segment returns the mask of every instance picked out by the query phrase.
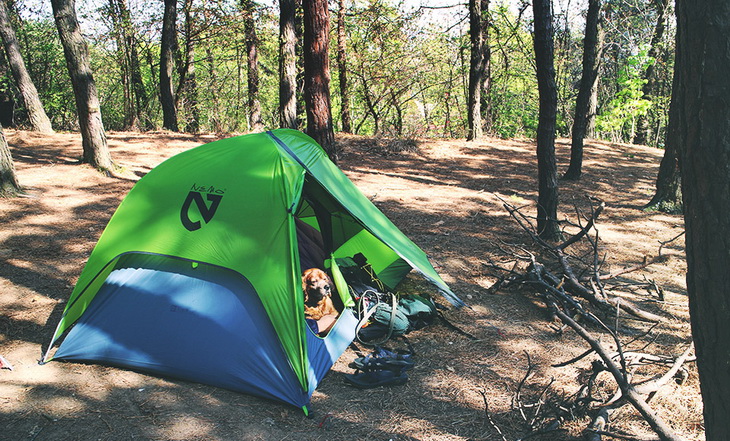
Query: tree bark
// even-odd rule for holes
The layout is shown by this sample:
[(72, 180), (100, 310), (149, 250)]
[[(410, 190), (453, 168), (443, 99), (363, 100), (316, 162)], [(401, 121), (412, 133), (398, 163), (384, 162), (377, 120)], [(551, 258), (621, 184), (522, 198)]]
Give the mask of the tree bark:
[(259, 81), (258, 58), (258, 40), (256, 32), (254, 17), (255, 7), (255, 3), (250, 0), (240, 0), (244, 15), (244, 28), (246, 42), (248, 69), (247, 75), (248, 89), (249, 129), (255, 132), (261, 132), (264, 128), (261, 111), (261, 104), (259, 98)]
[(534, 47), (536, 59), (537, 76), (539, 97), (539, 117), (537, 133), (538, 187), (537, 224), (538, 233), (543, 239), (556, 240), (560, 234), (557, 220), (558, 190), (557, 168), (555, 154), (555, 132), (557, 108), (557, 89), (555, 81), (552, 11), (550, 0), (533, 0), (534, 26)]
[(337, 57), (339, 80), (339, 85), (341, 100), (341, 109), (342, 131), (346, 133), (352, 133), (350, 109), (350, 102), (348, 78), (347, 63), (346, 37), (345, 22), (345, 0), (338, 0), (338, 19), (337, 28), (338, 42)]
[(89, 61), (89, 51), (80, 29), (76, 14), (74, 0), (51, 0), (56, 25), (63, 48), (67, 66), (69, 72), (74, 93), (83, 145), (83, 161), (105, 173), (112, 173), (117, 167), (112, 160), (108, 147), (103, 125), (98, 95)]
[(173, 82), (172, 78), (174, 67), (174, 58), (173, 53), (176, 46), (176, 36), (177, 4), (176, 0), (164, 0), (164, 8), (163, 23), (160, 50), (160, 75), (159, 79), (160, 87), (160, 97), (163, 114), (163, 128), (177, 132), (178, 128), (177, 113), (173, 88)]
[[(657, 10), (657, 21), (655, 25), (647, 56), (655, 60), (645, 69), (644, 76), (645, 83), (642, 88), (642, 99), (650, 101), (655, 96), (656, 78), (655, 71), (656, 61), (661, 51), (661, 44), (666, 27), (667, 14), (669, 6), (669, 0), (653, 0)], [(648, 115), (644, 114), (639, 116), (637, 122), (637, 126), (633, 141), (634, 144), (647, 144), (650, 137), (650, 131)]]
[(730, 84), (727, 80), (727, 67), (730, 63), (730, 4), (725, 0), (677, 0), (677, 8), (676, 93), (677, 117), (672, 121), (677, 127), (686, 234), (687, 284), (693, 337), (697, 352), (697, 362), (704, 408), (705, 434), (707, 440), (730, 440), (730, 319), (730, 252), (730, 124)]
[(22, 56), (15, 32), (12, 26), (6, 3), (0, 0), (0, 33), (13, 77), (16, 84), (20, 92), (24, 105), (28, 112), (28, 117), (32, 130), (44, 133), (53, 133), (53, 128), (41, 102), (36, 88), (29, 74)]
[(298, 0), (280, 0), (280, 43), (279, 52), (280, 56), (279, 65), (279, 74), (280, 78), (279, 93), (279, 112), (280, 124), (282, 128), (298, 129), (297, 112), (297, 101), (296, 96), (297, 84), (296, 47), (297, 43), (296, 20), (296, 12), (298, 4)]
[(303, 0), (304, 16), (304, 60), (305, 82), (305, 101), (307, 117), (307, 132), (325, 151), (333, 162), (337, 162), (338, 154), (334, 140), (331, 112), (330, 89), (330, 74), (328, 53), (329, 45), (329, 30), (330, 30), (327, 0)]
[(13, 197), (22, 193), (22, 190), (17, 178), (14, 165), (9, 147), (7, 143), (1, 125), (0, 127), (0, 197)]
[(587, 115), (586, 133), (585, 138), (595, 138), (595, 118), (597, 114), (598, 106), (598, 84), (599, 80), (598, 76), (597, 76), (591, 88), (590, 95), (588, 117)]
[(471, 51), (470, 62), (468, 91), (467, 120), (468, 130), (467, 137), (467, 141), (474, 141), (482, 137), (481, 104), (481, 95), (483, 84), (485, 71), (483, 45), (481, 0), (469, 0), (469, 15), (470, 25), (469, 30)]
[(579, 92), (576, 100), (575, 115), (572, 131), (571, 154), (569, 167), (563, 177), (564, 179), (573, 180), (579, 179), (582, 173), (582, 167), (584, 140), (586, 135), (590, 110), (590, 103), (592, 91), (597, 80), (600, 63), (600, 57), (602, 42), (601, 32), (599, 28), (601, 0), (589, 0), (588, 12), (587, 12), (583, 53), (583, 68)]

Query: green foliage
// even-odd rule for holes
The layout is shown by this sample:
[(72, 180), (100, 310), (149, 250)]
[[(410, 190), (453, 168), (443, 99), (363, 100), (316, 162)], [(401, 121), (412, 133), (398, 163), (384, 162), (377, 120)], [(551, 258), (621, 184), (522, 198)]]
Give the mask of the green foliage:
[(647, 212), (661, 212), (669, 214), (678, 215), (683, 214), (683, 205), (681, 201), (677, 202), (673, 201), (669, 201), (663, 200), (654, 205), (649, 206), (643, 209)]
[(492, 84), (491, 90), (493, 130), (495, 134), (503, 138), (519, 136), (535, 137), (538, 120), (538, 94), (531, 35), (521, 17), (512, 13), (506, 4), (497, 6), (492, 12), (492, 32), (490, 36)]
[[(347, 63), (353, 128), (360, 134), (405, 137), (465, 137), (470, 48), (466, 7), (437, 11), (407, 8), (401, 0), (352, 0), (346, 2)], [(247, 58), (240, 4), (235, 0), (193, 1), (191, 30), (184, 27), (183, 1), (178, 8), (178, 62), (183, 61), (186, 37), (193, 42), (198, 113), (191, 111), (192, 95), (180, 92), (177, 113), (181, 128), (196, 117), (200, 131), (234, 132), (247, 131)], [(619, 141), (630, 141), (638, 116), (648, 115), (653, 132), (651, 142), (662, 145), (670, 92), (672, 61), (669, 49), (652, 60), (644, 50), (632, 55), (637, 47), (647, 47), (652, 27), (650, 6), (631, 6), (610, 0), (608, 5), (615, 13), (615, 26), (608, 28), (599, 92), (598, 128), (600, 135)], [(492, 133), (503, 138), (535, 136), (538, 123), (538, 95), (528, 3), (516, 8), (507, 2), (492, 2), (488, 15), (490, 20), (491, 84), (488, 95)], [(60, 130), (77, 128), (74, 99), (53, 18), (36, 14), (19, 21), (17, 30), (25, 59), (53, 125)], [(93, 72), (99, 93), (105, 127), (114, 131), (126, 127), (130, 91), (119, 80), (124, 77), (112, 17), (106, 1), (103, 7), (88, 11), (81, 25), (94, 24), (84, 30), (89, 42)], [(158, 95), (161, 3), (138, 4), (131, 12), (146, 100), (142, 105), (143, 128), (160, 128), (162, 119)], [(569, 135), (577, 86), (580, 79), (583, 31), (564, 12), (556, 14), (555, 61), (559, 99), (557, 127), (558, 135)], [(259, 96), (266, 128), (278, 127), (278, 7), (258, 5), (255, 15), (259, 65)], [(330, 55), (332, 112), (337, 128), (341, 107), (336, 59), (337, 28), (334, 18), (331, 22)], [(660, 89), (651, 102), (642, 98), (643, 74), (649, 64), (654, 62)], [(15, 91), (9, 74), (0, 72), (0, 87)], [(173, 73), (173, 83), (178, 87), (180, 71)], [(625, 32), (616, 31), (625, 23)]]
[(76, 110), (74, 97), (64, 58), (63, 50), (60, 43), (55, 25), (51, 20), (44, 19), (42, 20), (28, 20), (23, 22), (21, 27), (15, 31), (23, 51), (24, 60), (44, 105), (46, 113), (51, 120), (54, 127), (62, 129), (72, 129), (76, 127)]
[(628, 133), (628, 139), (633, 137), (635, 125), (638, 118), (647, 114), (652, 105), (651, 101), (644, 99), (642, 88), (647, 81), (643, 78), (643, 73), (648, 65), (656, 60), (646, 56), (645, 50), (638, 55), (630, 57), (626, 65), (621, 69), (617, 82), (619, 86), (618, 92), (601, 115), (599, 115), (596, 121), (597, 130), (617, 141), (624, 139), (624, 135)]

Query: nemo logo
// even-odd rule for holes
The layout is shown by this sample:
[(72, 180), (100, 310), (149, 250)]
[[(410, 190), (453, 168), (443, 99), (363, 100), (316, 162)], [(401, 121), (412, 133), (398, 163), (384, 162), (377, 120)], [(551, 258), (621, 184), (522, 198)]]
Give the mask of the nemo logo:
[[(225, 190), (217, 190), (212, 187), (208, 188), (204, 187), (197, 187), (194, 183), (193, 188), (188, 194), (182, 206), (180, 216), (183, 226), (190, 231), (195, 231), (201, 228), (202, 224), (201, 220), (207, 224), (211, 221), (219, 206)], [(195, 220), (191, 219), (191, 208), (194, 203), (201, 219)], [(205, 194), (205, 200), (202, 193), (195, 190), (212, 191)]]

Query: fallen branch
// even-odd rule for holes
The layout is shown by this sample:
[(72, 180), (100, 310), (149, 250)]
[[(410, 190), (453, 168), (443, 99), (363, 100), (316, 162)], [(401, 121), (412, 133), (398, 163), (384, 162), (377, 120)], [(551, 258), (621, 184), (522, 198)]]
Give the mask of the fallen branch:
[(632, 384), (626, 381), (625, 372), (622, 372), (600, 343), (594, 338), (581, 326), (569, 316), (558, 309), (557, 315), (563, 322), (569, 326), (584, 339), (599, 356), (605, 365), (607, 371), (610, 372), (619, 387), (622, 397), (626, 399), (642, 416), (656, 433), (662, 441), (683, 441), (684, 439), (676, 435), (668, 425), (661, 419), (656, 414), (649, 406)]
[[(546, 270), (542, 272), (543, 279), (550, 279), (555, 287), (554, 280), (561, 280), (565, 285), (565, 291), (586, 300), (592, 305), (605, 311), (613, 310), (617, 303), (614, 299), (608, 298), (601, 285), (604, 276), (598, 275), (598, 237), (590, 240), (593, 248), (594, 262), (593, 275), (589, 281), (596, 285), (596, 290), (587, 288), (576, 275), (565, 251), (569, 246), (578, 242), (581, 238), (586, 237), (591, 229), (595, 230), (596, 221), (605, 208), (605, 204), (601, 202), (597, 208), (593, 211), (587, 223), (574, 235), (569, 239), (558, 245), (552, 245), (539, 236), (534, 226), (524, 214), (517, 208), (500, 198), (504, 207), (521, 228), (529, 234), (533, 241), (555, 257), (562, 272), (562, 277), (552, 275)], [(628, 301), (624, 301), (619, 304), (621, 310), (643, 321), (656, 322), (663, 320), (661, 316), (645, 311)], [(661, 247), (674, 240), (678, 237), (666, 242), (661, 242)], [(648, 266), (648, 263), (642, 267)]]

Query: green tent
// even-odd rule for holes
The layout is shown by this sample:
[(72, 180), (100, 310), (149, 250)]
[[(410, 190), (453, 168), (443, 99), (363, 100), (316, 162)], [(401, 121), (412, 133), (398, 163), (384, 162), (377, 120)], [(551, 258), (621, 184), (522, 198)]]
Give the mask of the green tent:
[[(116, 211), (95, 247), (69, 299), (44, 361), (55, 359), (94, 361), (202, 382), (280, 400), (304, 408), (320, 380), (353, 339), (355, 319), (347, 308), (326, 338), (316, 337), (304, 322), (297, 223), (303, 222), (320, 231), (329, 257), (327, 262), (345, 306), (353, 306), (334, 259), (363, 253), (381, 280), (392, 289), (412, 268), (434, 283), (452, 304), (462, 304), (432, 267), (423, 251), (398, 230), (327, 157), (324, 151), (309, 137), (295, 130), (282, 129), (264, 133), (241, 136), (209, 143), (174, 156), (153, 169), (134, 186)], [(186, 365), (188, 355), (197, 354), (194, 368)], [(54, 355), (50, 350), (60, 343)]]

